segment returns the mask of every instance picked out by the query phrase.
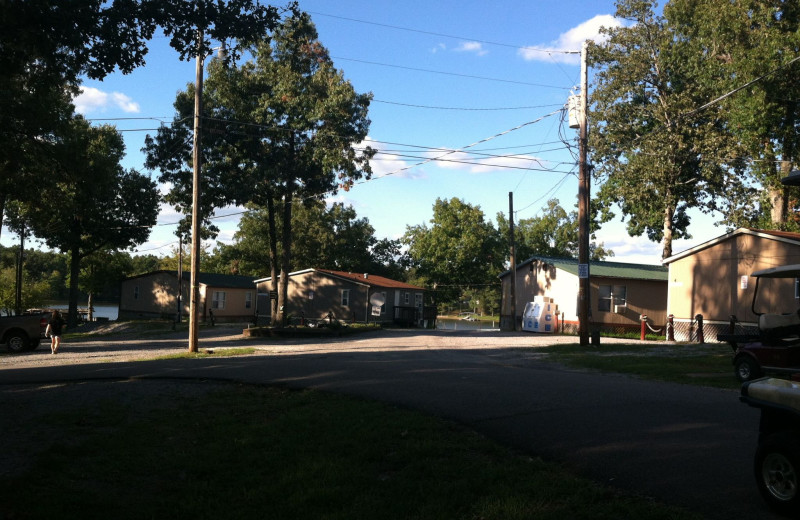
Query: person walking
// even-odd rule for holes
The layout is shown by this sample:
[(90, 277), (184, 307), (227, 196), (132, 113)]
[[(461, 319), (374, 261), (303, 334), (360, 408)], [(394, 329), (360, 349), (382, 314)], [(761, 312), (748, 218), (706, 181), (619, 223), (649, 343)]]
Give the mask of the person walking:
[(62, 316), (59, 310), (54, 310), (48, 325), (49, 333), (51, 340), (51, 353), (56, 354), (60, 345), (62, 331), (65, 325), (65, 321)]

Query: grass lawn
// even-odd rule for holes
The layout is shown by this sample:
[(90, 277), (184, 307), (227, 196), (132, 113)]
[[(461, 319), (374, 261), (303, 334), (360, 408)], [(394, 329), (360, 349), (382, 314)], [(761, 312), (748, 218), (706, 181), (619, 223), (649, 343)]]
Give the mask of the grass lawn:
[[(511, 451), (460, 426), (422, 414), (369, 401), (312, 391), (292, 391), (243, 385), (211, 385), (211, 389), (197, 389), (194, 384), (180, 384), (180, 391), (152, 390), (141, 395), (124, 385), (155, 385), (150, 382), (98, 383), (91, 402), (68, 398), (44, 413), (34, 412), (6, 399), (0, 405), (5, 417), (0, 432), (36, 436), (30, 463), (11, 473), (0, 472), (0, 511), (2, 518), (138, 518), (414, 519), (620, 519), (679, 519), (699, 517), (641, 498), (624, 496), (566, 472), (557, 465)], [(35, 392), (56, 392), (65, 397), (77, 388), (66, 387)], [(27, 399), (46, 397), (29, 390)], [(7, 415), (16, 406), (15, 422)]]
[(726, 344), (665, 344), (648, 342), (625, 344), (601, 343), (600, 347), (582, 347), (576, 344), (537, 348), (535, 352), (546, 354), (546, 359), (576, 368), (592, 369), (607, 372), (626, 373), (649, 379), (722, 388), (739, 389), (741, 384), (735, 377), (732, 362), (732, 349)]

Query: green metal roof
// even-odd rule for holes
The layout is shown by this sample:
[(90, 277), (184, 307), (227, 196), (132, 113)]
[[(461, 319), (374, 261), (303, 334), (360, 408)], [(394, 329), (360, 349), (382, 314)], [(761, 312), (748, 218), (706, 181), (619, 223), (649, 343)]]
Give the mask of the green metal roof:
[[(590, 276), (616, 278), (661, 281), (668, 281), (668, 268), (664, 266), (601, 261), (593, 261), (589, 263)], [(517, 265), (517, 269), (537, 261), (547, 264), (574, 275), (578, 277), (578, 260), (569, 258), (557, 258), (541, 256), (534, 256)], [(511, 271), (505, 271), (500, 277), (506, 276)]]

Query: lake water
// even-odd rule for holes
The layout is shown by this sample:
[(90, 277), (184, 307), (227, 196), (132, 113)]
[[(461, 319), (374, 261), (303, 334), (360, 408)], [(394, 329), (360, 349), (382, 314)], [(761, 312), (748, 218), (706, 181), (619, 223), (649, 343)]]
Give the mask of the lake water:
[(472, 321), (456, 319), (437, 318), (436, 327), (439, 330), (499, 330), (499, 318), (495, 321)]
[[(118, 303), (94, 303), (94, 318), (106, 318), (109, 320), (116, 320), (118, 317)], [(46, 302), (44, 307), (58, 309), (65, 313), (67, 312), (69, 304), (65, 301)], [(79, 309), (86, 309), (86, 301), (80, 302), (79, 300), (78, 305)]]

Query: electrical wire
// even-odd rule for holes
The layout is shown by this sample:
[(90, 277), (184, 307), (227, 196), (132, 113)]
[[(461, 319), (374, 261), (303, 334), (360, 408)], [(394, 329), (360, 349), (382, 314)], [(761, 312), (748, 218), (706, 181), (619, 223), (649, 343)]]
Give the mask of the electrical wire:
[(564, 90), (569, 90), (573, 87), (568, 87), (512, 80), (473, 75), (441, 71), (436, 70), (390, 64), (366, 60), (335, 56), (331, 56), (332, 59), (372, 65), (429, 73), (482, 80), (537, 87)]
[[(569, 173), (567, 172), (559, 172), (553, 169), (516, 166), (508, 165), (501, 165), (482, 162), (471, 161), (452, 159), (434, 158), (433, 161), (438, 162), (444, 162), (471, 165), (490, 168), (512, 169), (530, 171), (547, 171), (561, 173)], [(376, 155), (388, 155), (392, 157), (398, 157), (416, 159), (425, 159), (425, 157), (406, 154), (392, 153), (378, 151)], [(526, 160), (538, 162), (541, 164), (537, 159), (524, 159)], [(556, 163), (559, 165), (568, 163)]]
[(457, 107), (449, 107), (424, 105), (374, 99), (371, 102), (416, 108), (437, 110), (460, 111), (512, 111), (543, 108), (551, 108), (557, 106), (563, 106), (560, 104), (539, 105), (531, 106), (505, 107), (481, 108)]
[(313, 11), (309, 11), (310, 14), (359, 23), (372, 25), (399, 30), (424, 34), (453, 39), (463, 40), (496, 46), (518, 49), (525, 49), (545, 53), (568, 54), (580, 54), (580, 50), (575, 51), (546, 49), (530, 46), (526, 46), (503, 43), (464, 37), (410, 28), (382, 23), (374, 22)]
[(520, 129), (539, 122), (546, 118), (551, 116), (561, 111), (562, 109), (558, 110), (540, 117), (535, 120), (527, 122), (489, 137), (480, 140), (456, 150), (449, 151), (438, 157), (430, 158), (412, 165), (406, 166), (372, 179), (360, 181), (356, 184), (362, 184), (371, 180), (375, 180), (380, 179), (394, 175), (410, 169), (418, 167), (443, 158), (454, 153), (456, 153), (503, 136)]

